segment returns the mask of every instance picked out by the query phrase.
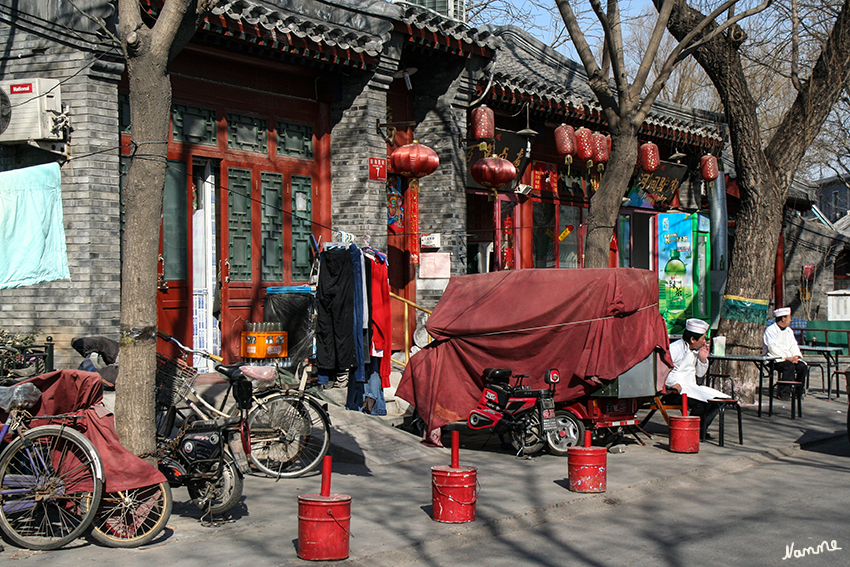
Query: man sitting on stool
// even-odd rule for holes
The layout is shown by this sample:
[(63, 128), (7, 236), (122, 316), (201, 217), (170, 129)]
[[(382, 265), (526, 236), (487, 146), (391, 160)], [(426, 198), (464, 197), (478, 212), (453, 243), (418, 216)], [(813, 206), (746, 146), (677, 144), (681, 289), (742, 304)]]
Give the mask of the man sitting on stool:
[[(802, 359), (802, 355), (792, 329), (790, 328), (791, 318), (791, 310), (788, 306), (774, 310), (775, 322), (766, 328), (763, 337), (762, 353), (782, 360), (773, 363), (778, 373), (780, 381), (795, 381), (800, 382), (800, 390), (805, 386), (808, 367)], [(778, 398), (789, 398), (791, 393), (790, 387), (785, 386), (777, 392)]]
[(709, 324), (699, 319), (692, 318), (687, 320), (685, 330), (681, 338), (670, 345), (669, 350), (674, 366), (668, 375), (665, 384), (680, 394), (686, 394), (688, 399), (688, 405), (693, 415), (699, 415), (701, 419), (701, 430), (705, 431), (719, 411), (718, 403), (708, 400), (731, 397), (722, 392), (706, 386), (697, 385), (696, 378), (705, 376), (707, 371), (709, 350), (706, 338)]

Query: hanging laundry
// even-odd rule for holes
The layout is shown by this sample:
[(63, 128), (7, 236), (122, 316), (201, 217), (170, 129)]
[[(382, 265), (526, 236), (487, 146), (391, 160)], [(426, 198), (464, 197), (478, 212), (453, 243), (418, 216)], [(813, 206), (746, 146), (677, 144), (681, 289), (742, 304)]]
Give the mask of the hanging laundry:
[(355, 337), (353, 332), (355, 321), (355, 310), (354, 293), (355, 277), (350, 253), (347, 246), (338, 248), (328, 247), (320, 254), (320, 265), (316, 296), (317, 303), (316, 340), (316, 363), (319, 370), (320, 383), (328, 384), (328, 374), (334, 374), (338, 371), (347, 371), (357, 364), (355, 349)]
[(59, 166), (56, 162), (0, 173), (0, 256), (0, 289), (14, 288), (63, 279), (70, 279), (65, 237), (61, 196), (61, 178)]

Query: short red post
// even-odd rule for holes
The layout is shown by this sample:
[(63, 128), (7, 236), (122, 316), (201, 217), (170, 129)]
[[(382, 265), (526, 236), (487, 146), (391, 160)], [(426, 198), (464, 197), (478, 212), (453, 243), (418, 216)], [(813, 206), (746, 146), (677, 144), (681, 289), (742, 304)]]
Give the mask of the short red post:
[(326, 455), (323, 459), (321, 489), (321, 496), (328, 497), (330, 494), (332, 463), (332, 456)]
[(470, 522), (475, 520), (478, 491), (477, 472), (477, 467), (460, 467), (459, 462), (459, 432), (455, 429), (452, 433), (451, 466), (435, 466), (431, 468), (432, 474), (432, 520), (447, 523), (463, 523)]
[(681, 397), (682, 403), (682, 416), (688, 416), (688, 411), (687, 394), (683, 393), (682, 393)]
[(459, 468), (459, 430), (452, 430), (451, 467), (455, 469)]
[(324, 456), (320, 494), (304, 494), (298, 496), (298, 517), (299, 521), (298, 534), (298, 557), (305, 560), (325, 561), (345, 559), (349, 557), (349, 544), (351, 512), (351, 497), (347, 495), (330, 493), (330, 481), (332, 466), (332, 456)]
[(589, 493), (596, 493), (605, 492), (607, 487), (607, 449), (603, 447), (592, 447), (592, 435), (590, 430), (585, 430), (584, 447), (577, 446), (568, 448), (568, 472), (569, 490), (574, 492)]

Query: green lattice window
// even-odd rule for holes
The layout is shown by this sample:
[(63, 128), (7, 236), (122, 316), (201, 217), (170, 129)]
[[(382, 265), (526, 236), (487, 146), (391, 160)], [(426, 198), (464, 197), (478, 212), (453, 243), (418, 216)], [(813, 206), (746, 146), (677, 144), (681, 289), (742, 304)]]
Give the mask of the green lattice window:
[(313, 130), (310, 126), (281, 122), (277, 122), (277, 151), (279, 156), (304, 159), (313, 159)]
[(266, 121), (260, 118), (233, 113), (227, 113), (228, 133), (228, 149), (260, 153), (267, 153), (267, 142)]
[(283, 281), (283, 177), (281, 173), (261, 172), (261, 181), (262, 204), (261, 213), (261, 236), (263, 244), (261, 265), (263, 281)]
[(305, 281), (309, 278), (311, 265), (310, 256), (310, 237), (312, 233), (312, 178), (308, 176), (292, 176), (291, 182), (292, 194), (291, 210), (292, 214), (292, 281)]
[(174, 104), (172, 108), (172, 137), (175, 142), (217, 146), (216, 110), (178, 104)]
[(163, 197), (162, 234), (163, 268), (163, 279), (167, 281), (184, 281), (188, 279), (188, 235), (187, 212), (187, 171), (186, 164), (180, 161), (168, 160)]
[(230, 277), (232, 281), (251, 281), (252, 277), (251, 262), (251, 170), (231, 168), (228, 171), (228, 241), (230, 268)]

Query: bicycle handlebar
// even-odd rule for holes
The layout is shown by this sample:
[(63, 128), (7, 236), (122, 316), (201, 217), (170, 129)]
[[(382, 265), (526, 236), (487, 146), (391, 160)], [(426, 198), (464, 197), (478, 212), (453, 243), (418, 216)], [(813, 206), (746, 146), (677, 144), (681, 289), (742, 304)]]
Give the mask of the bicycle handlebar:
[(157, 335), (162, 338), (175, 344), (179, 348), (186, 353), (201, 356), (219, 363), (223, 362), (223, 357), (215, 355), (206, 351), (199, 349), (192, 349), (182, 344), (178, 339), (163, 331), (157, 329)]

